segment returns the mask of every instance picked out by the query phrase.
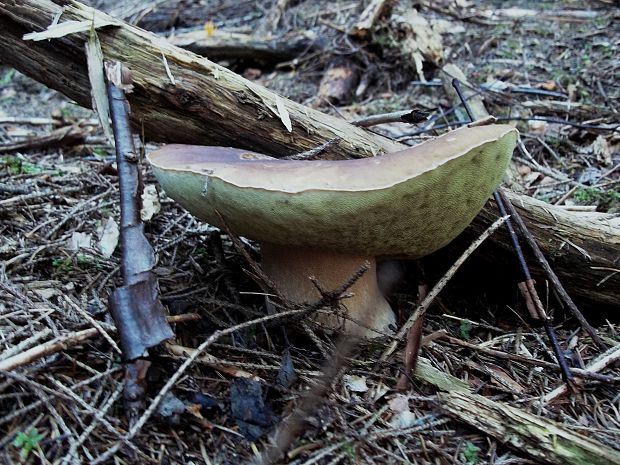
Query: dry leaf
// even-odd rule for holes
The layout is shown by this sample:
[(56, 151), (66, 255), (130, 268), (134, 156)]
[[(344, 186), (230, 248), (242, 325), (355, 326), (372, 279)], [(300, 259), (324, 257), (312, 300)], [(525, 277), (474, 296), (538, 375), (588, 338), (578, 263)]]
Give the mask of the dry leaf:
[(598, 162), (602, 163), (603, 165), (608, 166), (612, 165), (612, 154), (613, 150), (612, 150), (608, 141), (603, 135), (599, 135), (595, 140), (590, 146), (589, 148), (596, 157)]
[(74, 232), (68, 241), (67, 246), (67, 250), (72, 251), (77, 251), (81, 248), (91, 248), (92, 240), (92, 235), (89, 233)]
[(366, 383), (366, 378), (354, 375), (344, 375), (344, 384), (347, 389), (353, 392), (365, 392), (369, 389)]
[(388, 404), (390, 409), (394, 414), (388, 424), (393, 428), (401, 429), (410, 427), (416, 423), (417, 419), (416, 415), (409, 410), (409, 405), (407, 396), (402, 395), (398, 395), (391, 399)]
[(551, 80), (543, 83), (538, 86), (541, 88), (548, 91), (555, 91), (557, 88), (557, 84), (555, 81)]
[(140, 214), (142, 221), (145, 222), (150, 221), (154, 215), (158, 213), (161, 209), (161, 205), (159, 199), (159, 194), (155, 185), (146, 185), (142, 194), (142, 208)]
[(202, 414), (201, 413), (201, 405), (196, 403), (195, 403), (190, 404), (185, 406), (185, 411), (195, 417), (200, 419), (204, 418)]
[(59, 289), (55, 288), (41, 288), (39, 289), (34, 289), (34, 292), (40, 297), (45, 300), (48, 300), (55, 296), (61, 295), (62, 293)]
[(99, 234), (100, 239), (97, 248), (104, 257), (107, 258), (111, 257), (118, 244), (120, 233), (118, 226), (114, 219), (109, 218), (100, 229)]
[(521, 394), (525, 392), (525, 388), (521, 384), (516, 381), (504, 370), (498, 366), (490, 363), (487, 363), (483, 366), (490, 371), (492, 381), (510, 390), (516, 394)]
[(378, 384), (373, 387), (371, 392), (373, 401), (375, 402), (382, 398), (388, 391), (389, 393), (390, 388), (380, 381)]
[(544, 134), (547, 128), (548, 123), (546, 121), (534, 120), (528, 120), (528, 125), (530, 132), (537, 134)]
[(408, 397), (404, 395), (399, 394), (389, 400), (388, 405), (391, 411), (395, 413), (400, 413), (409, 410), (409, 404)]

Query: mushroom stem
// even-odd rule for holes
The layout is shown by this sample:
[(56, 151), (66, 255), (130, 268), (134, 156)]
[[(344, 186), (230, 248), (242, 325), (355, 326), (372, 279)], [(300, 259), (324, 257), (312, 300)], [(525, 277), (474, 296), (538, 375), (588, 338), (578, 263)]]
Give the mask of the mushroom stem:
[(282, 296), (296, 303), (311, 303), (321, 299), (321, 294), (309, 278), (313, 275), (323, 290), (332, 291), (342, 286), (367, 262), (371, 267), (346, 291), (353, 296), (343, 298), (340, 302), (341, 308), (348, 318), (344, 318), (340, 315), (320, 313), (316, 316), (317, 321), (330, 329), (341, 330), (347, 334), (370, 338), (393, 332), (389, 327), (395, 323), (395, 314), (381, 292), (377, 282), (376, 261), (374, 256), (344, 254), (325, 249), (293, 247), (261, 242), (263, 270), (273, 281)]

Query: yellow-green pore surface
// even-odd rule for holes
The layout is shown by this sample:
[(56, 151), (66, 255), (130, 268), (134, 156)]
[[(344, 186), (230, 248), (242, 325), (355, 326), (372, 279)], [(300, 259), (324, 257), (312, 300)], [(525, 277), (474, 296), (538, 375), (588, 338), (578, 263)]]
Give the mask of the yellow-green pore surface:
[(148, 155), (155, 174), (166, 193), (199, 218), (222, 227), (218, 211), (233, 232), (255, 240), (371, 255), (421, 257), (446, 245), (468, 225), (500, 182), (516, 144), (517, 131), (508, 125), (490, 125), (456, 130), (402, 152), (367, 159), (334, 161), (301, 161), (266, 159), (246, 151), (227, 148), (171, 145)]

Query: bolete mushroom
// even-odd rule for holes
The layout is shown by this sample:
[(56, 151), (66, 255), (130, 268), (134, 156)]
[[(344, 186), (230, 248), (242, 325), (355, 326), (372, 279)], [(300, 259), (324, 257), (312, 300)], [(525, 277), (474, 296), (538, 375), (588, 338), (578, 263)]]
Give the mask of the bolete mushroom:
[(353, 295), (340, 301), (348, 317), (345, 322), (338, 316), (322, 317), (322, 322), (333, 328), (341, 326), (347, 333), (370, 337), (386, 331), (395, 321), (394, 313), (377, 286), (376, 257), (422, 257), (446, 245), (468, 225), (500, 182), (516, 143), (517, 131), (509, 125), (487, 125), (458, 129), (400, 152), (365, 159), (318, 161), (281, 160), (235, 148), (169, 145), (148, 155), (153, 171), (166, 193), (199, 218), (221, 227), (221, 217), (234, 233), (260, 242), (264, 269), (282, 295), (295, 302), (314, 302), (321, 296), (309, 277), (314, 275), (323, 289), (337, 289), (367, 261), (371, 268), (348, 290)]

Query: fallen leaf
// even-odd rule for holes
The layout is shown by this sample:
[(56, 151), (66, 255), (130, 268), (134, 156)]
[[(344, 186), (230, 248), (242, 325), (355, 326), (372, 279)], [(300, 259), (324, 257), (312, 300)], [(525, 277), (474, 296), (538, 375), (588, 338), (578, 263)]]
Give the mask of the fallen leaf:
[(395, 413), (400, 413), (404, 411), (409, 411), (409, 406), (408, 397), (404, 395), (399, 394), (392, 398), (388, 403), (390, 410)]
[(172, 393), (167, 392), (156, 409), (158, 413), (168, 424), (177, 425), (180, 423), (180, 415), (186, 411), (186, 408), (184, 403)]
[(547, 121), (531, 120), (529, 122), (528, 120), (528, 125), (530, 132), (538, 134), (543, 134), (545, 131), (547, 127)]
[(48, 300), (52, 297), (62, 294), (62, 293), (59, 289), (53, 288), (42, 288), (40, 289), (34, 289), (34, 292), (38, 295), (44, 300)]
[(401, 429), (402, 428), (407, 428), (413, 426), (418, 420), (415, 414), (409, 410), (409, 406), (408, 397), (403, 395), (397, 395), (388, 402), (390, 410), (394, 413), (388, 424), (393, 428)]
[(354, 375), (344, 375), (344, 384), (346, 388), (353, 392), (365, 392), (369, 389), (366, 383), (366, 378)]
[(154, 215), (158, 213), (161, 209), (161, 205), (159, 199), (159, 194), (155, 185), (146, 185), (142, 194), (142, 208), (140, 214), (142, 221), (145, 222), (150, 221)]
[(239, 427), (240, 433), (247, 439), (253, 442), (257, 440), (277, 422), (278, 418), (273, 412), (271, 405), (265, 398), (261, 383), (253, 380), (245, 379), (237, 379), (232, 384), (230, 391), (230, 408), (231, 414)]
[(504, 370), (498, 366), (488, 363), (484, 365), (490, 372), (492, 381), (508, 389), (517, 394), (521, 394), (525, 391), (525, 387), (516, 381)]
[(557, 88), (557, 84), (555, 81), (551, 80), (543, 83), (538, 86), (541, 88), (548, 91), (555, 91)]
[(281, 365), (276, 378), (276, 384), (288, 389), (295, 382), (297, 378), (289, 348), (286, 348), (283, 353)]
[(120, 233), (118, 226), (114, 219), (109, 218), (100, 229), (99, 234), (99, 241), (97, 248), (105, 258), (111, 257), (118, 244)]
[(90, 233), (74, 232), (68, 241), (67, 246), (67, 250), (72, 251), (77, 251), (81, 248), (90, 248), (92, 245), (92, 236)]
[(190, 404), (185, 406), (186, 412), (197, 418), (201, 419), (204, 418), (201, 413), (200, 411), (201, 409), (201, 405), (199, 404)]
[(216, 30), (216, 27), (212, 20), (210, 20), (206, 22), (204, 26), (204, 31), (206, 32), (207, 36), (207, 37), (211, 37), (215, 34)]
[(375, 402), (382, 398), (390, 389), (390, 388), (380, 381), (379, 383), (372, 388), (372, 398), (374, 402)]
[(606, 166), (612, 165), (612, 150), (608, 141), (603, 135), (599, 135), (595, 140), (589, 147), (591, 151), (596, 157), (599, 162)]

